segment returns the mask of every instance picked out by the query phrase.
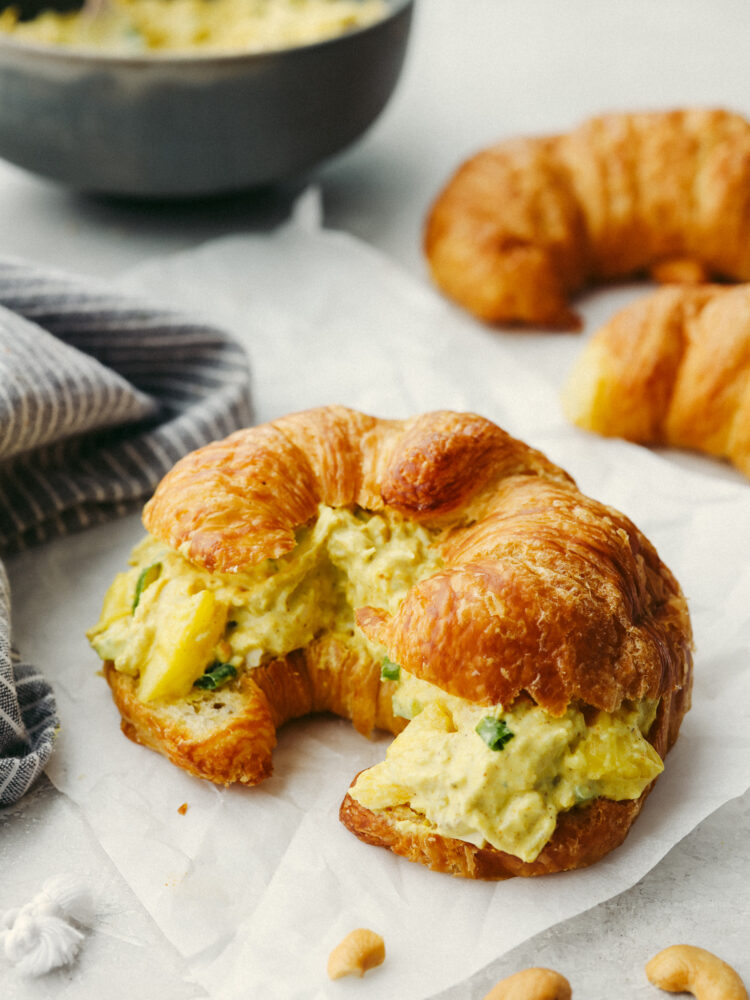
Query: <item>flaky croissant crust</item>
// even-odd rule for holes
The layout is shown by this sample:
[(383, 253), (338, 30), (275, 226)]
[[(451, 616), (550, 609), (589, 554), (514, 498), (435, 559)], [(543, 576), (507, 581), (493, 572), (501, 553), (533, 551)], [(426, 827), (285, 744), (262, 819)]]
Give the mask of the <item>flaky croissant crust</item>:
[(392, 510), (434, 529), (445, 568), (412, 588), (393, 616), (373, 607), (358, 610), (357, 624), (409, 672), (473, 702), (510, 704), (523, 690), (550, 713), (562, 714), (573, 699), (613, 712), (624, 699), (656, 698), (683, 686), (689, 678), (692, 636), (685, 600), (676, 581), (645, 537), (620, 513), (581, 494), (569, 476), (541, 455), (481, 416), (440, 411), (403, 421), (383, 420), (340, 407), (322, 407), (242, 431), (185, 457), (164, 479), (143, 513), (146, 529), (199, 565), (216, 572), (232, 572), (293, 549), (295, 528), (315, 518), (319, 504)]
[(618, 436), (643, 444), (666, 445), (688, 449), (727, 459), (750, 478), (750, 284), (731, 287), (707, 285), (694, 288), (672, 287), (660, 289), (619, 311), (589, 339), (572, 370), (563, 392), (563, 407), (571, 422), (606, 436)]
[(750, 124), (740, 116), (721, 110), (690, 109), (663, 112), (615, 113), (592, 118), (567, 134), (513, 139), (477, 154), (461, 166), (434, 203), (426, 224), (425, 249), (433, 277), (442, 290), (480, 318), (492, 322), (515, 322), (576, 329), (581, 323), (568, 304), (569, 297), (590, 283), (650, 271), (657, 280), (701, 281), (713, 277), (750, 281)]

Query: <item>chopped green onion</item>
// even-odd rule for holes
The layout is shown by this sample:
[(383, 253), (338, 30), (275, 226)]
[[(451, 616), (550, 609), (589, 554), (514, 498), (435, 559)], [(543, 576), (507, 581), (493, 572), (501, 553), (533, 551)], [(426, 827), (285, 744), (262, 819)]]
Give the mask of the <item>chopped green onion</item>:
[(483, 739), (490, 749), (497, 751), (503, 750), (506, 744), (513, 738), (514, 734), (508, 727), (505, 721), (491, 716), (486, 716), (480, 721), (475, 730), (479, 736)]
[(228, 663), (215, 662), (212, 666), (207, 669), (204, 674), (195, 681), (193, 686), (205, 690), (215, 690), (221, 687), (237, 676), (237, 671), (235, 667)]
[(387, 680), (398, 681), (400, 677), (400, 673), (401, 669), (400, 665), (392, 661), (387, 656), (382, 660), (381, 675), (381, 680)]
[(147, 587), (157, 579), (160, 574), (162, 564), (159, 561), (145, 568), (141, 571), (136, 584), (132, 606), (132, 613), (136, 610), (143, 592)]

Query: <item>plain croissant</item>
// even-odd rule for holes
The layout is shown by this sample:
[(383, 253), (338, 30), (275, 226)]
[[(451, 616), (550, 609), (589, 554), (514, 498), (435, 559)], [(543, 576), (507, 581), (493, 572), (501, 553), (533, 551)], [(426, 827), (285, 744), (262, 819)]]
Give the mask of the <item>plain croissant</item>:
[(433, 278), (446, 294), (485, 321), (576, 329), (581, 323), (567, 300), (588, 285), (649, 271), (656, 280), (698, 282), (714, 277), (750, 281), (750, 124), (738, 115), (719, 110), (680, 110), (666, 112), (609, 114), (589, 120), (569, 133), (546, 137), (512, 139), (480, 153), (462, 165), (435, 202), (426, 225), (425, 248)]
[(730, 287), (714, 286), (663, 288), (621, 310), (587, 342), (572, 371), (563, 392), (563, 408), (568, 418), (579, 426), (606, 436), (618, 436), (643, 444), (660, 444), (695, 450), (728, 460), (750, 478), (750, 285)]

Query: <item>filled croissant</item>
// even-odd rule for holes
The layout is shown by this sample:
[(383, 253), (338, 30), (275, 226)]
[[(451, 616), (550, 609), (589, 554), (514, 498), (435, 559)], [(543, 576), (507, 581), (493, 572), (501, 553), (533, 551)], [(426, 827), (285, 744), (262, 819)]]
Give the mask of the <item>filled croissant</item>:
[(738, 115), (719, 110), (681, 110), (665, 112), (609, 114), (591, 119), (567, 134), (508, 140), (471, 158), (458, 170), (433, 205), (426, 225), (425, 248), (433, 278), (445, 293), (484, 321), (576, 329), (581, 323), (569, 305), (570, 297), (589, 284), (649, 271), (657, 280), (697, 282), (719, 277), (743, 281), (750, 280), (750, 124)]
[(570, 420), (579, 426), (606, 436), (618, 436), (643, 444), (660, 444), (695, 450), (728, 460), (750, 478), (750, 285), (727, 287), (706, 285), (694, 288), (669, 287), (661, 289), (621, 310), (588, 341), (571, 372), (563, 392), (563, 409)]
[(623, 515), (581, 494), (565, 472), (482, 416), (438, 411), (403, 421), (379, 419), (335, 406), (288, 416), (232, 435), (186, 456), (164, 479), (143, 512), (148, 536), (133, 552), (131, 569), (116, 576), (90, 639), (101, 658), (128, 736), (163, 753), (189, 772), (219, 783), (255, 784), (270, 775), (277, 728), (289, 719), (319, 710), (341, 714), (366, 734), (379, 727), (397, 734), (384, 761), (356, 776), (341, 808), (341, 819), (358, 837), (444, 872), (478, 878), (537, 874), (589, 865), (623, 840), (659, 772), (691, 700), (691, 625), (681, 589), (650, 543)]

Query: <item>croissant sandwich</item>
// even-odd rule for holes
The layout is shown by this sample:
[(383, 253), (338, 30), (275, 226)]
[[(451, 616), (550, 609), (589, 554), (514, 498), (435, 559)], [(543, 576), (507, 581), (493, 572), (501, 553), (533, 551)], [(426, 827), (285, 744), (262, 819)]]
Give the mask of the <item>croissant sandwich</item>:
[(269, 775), (277, 730), (287, 719), (326, 710), (347, 718), (365, 735), (378, 727), (396, 735), (385, 760), (356, 776), (341, 806), (341, 819), (358, 837), (441, 871), (480, 879), (539, 874), (588, 865), (622, 842), (657, 776), (689, 705), (692, 669), (690, 621), (680, 588), (649, 542), (623, 515), (581, 494), (564, 471), (481, 416), (438, 411), (404, 421), (377, 419), (337, 406), (292, 415), (235, 434), (186, 456), (164, 479), (143, 512), (148, 535), (134, 550), (131, 568), (115, 578), (89, 640), (102, 658), (125, 733), (192, 773), (218, 783), (256, 784)]
[(433, 205), (426, 227), (425, 248), (434, 280), (448, 296), (485, 321), (577, 329), (581, 324), (568, 299), (589, 284), (650, 271), (655, 280), (698, 282), (714, 277), (750, 281), (750, 124), (737, 115), (720, 110), (682, 110), (666, 112), (609, 114), (589, 120), (568, 134), (508, 140), (471, 158), (456, 173)]
[(608, 436), (623, 437), (642, 444), (666, 445), (695, 450), (728, 460), (750, 478), (750, 285), (731, 286), (667, 287), (622, 309), (586, 343), (563, 389), (563, 408), (571, 421), (581, 427)]

